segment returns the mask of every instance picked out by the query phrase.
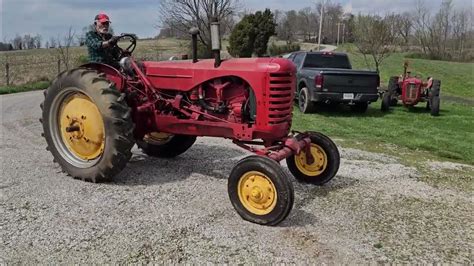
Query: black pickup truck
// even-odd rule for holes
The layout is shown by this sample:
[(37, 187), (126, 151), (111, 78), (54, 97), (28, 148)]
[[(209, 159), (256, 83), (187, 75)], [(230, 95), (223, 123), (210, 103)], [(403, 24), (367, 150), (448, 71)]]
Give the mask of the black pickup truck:
[(310, 113), (316, 111), (316, 107), (323, 104), (336, 104), (341, 103), (349, 105), (353, 111), (362, 113), (366, 111), (370, 103), (377, 101), (379, 96), (378, 92), (378, 88), (380, 84), (380, 78), (377, 72), (371, 71), (361, 71), (353, 70), (347, 55), (343, 53), (323, 52), (295, 52), (290, 54), (287, 58), (292, 61), (297, 67), (297, 86), (296, 90), (299, 108), (303, 113)]

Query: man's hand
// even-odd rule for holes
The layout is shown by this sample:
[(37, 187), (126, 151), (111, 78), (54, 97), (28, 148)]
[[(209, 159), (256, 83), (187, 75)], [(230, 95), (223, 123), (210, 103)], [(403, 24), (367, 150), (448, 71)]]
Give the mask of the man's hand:
[(111, 47), (115, 46), (118, 42), (120, 38), (119, 36), (113, 36), (112, 38), (107, 41), (109, 45), (109, 47)]

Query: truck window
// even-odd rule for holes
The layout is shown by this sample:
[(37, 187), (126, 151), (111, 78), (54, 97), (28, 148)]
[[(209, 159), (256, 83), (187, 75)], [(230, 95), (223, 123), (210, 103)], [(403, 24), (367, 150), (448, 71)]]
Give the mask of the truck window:
[(351, 69), (351, 66), (348, 57), (344, 55), (326, 54), (308, 54), (306, 57), (303, 67), (314, 68), (332, 68)]
[(294, 64), (298, 67), (302, 64), (305, 54), (303, 53), (300, 53), (296, 54), (296, 55), (293, 60)]

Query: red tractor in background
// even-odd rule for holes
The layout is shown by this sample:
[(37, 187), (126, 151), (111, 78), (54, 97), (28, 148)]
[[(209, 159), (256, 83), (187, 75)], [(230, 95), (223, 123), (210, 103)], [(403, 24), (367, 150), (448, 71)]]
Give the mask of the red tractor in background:
[(440, 109), (440, 97), (441, 81), (433, 79), (432, 77), (428, 77), (427, 81), (423, 82), (420, 78), (415, 77), (411, 77), (408, 67), (409, 63), (405, 61), (403, 75), (399, 77), (395, 76), (390, 78), (387, 91), (383, 94), (381, 110), (385, 112), (390, 110), (390, 106), (396, 106), (400, 99), (405, 107), (411, 107), (416, 105), (420, 102), (426, 102), (426, 109), (429, 110), (432, 116), (438, 116)]
[(295, 83), (295, 68), (292, 62), (279, 58), (255, 58), (220, 60), (220, 50), (219, 27), (217, 22), (212, 22), (212, 44), (215, 60), (197, 60), (197, 29), (192, 29), (193, 60), (153, 62), (136, 62), (131, 55), (137, 44), (134, 35), (121, 35), (132, 43), (122, 51), (119, 70), (104, 64), (92, 63), (60, 74), (44, 93), (45, 99), (41, 106), (43, 111), (41, 120), (48, 149), (65, 172), (75, 178), (92, 182), (109, 181), (124, 168), (131, 157), (131, 150), (135, 143), (149, 156), (170, 158), (180, 155), (190, 148), (199, 136), (208, 136), (232, 139), (235, 144), (256, 154), (240, 160), (230, 173), (228, 181), (228, 193), (233, 206), (243, 219), (260, 224), (275, 225), (284, 220), (292, 209), (294, 198), (293, 184), (278, 162), (286, 159), (290, 171), (299, 181), (321, 185), (332, 179), (338, 171), (340, 158), (336, 145), (326, 136), (318, 132), (290, 133)]

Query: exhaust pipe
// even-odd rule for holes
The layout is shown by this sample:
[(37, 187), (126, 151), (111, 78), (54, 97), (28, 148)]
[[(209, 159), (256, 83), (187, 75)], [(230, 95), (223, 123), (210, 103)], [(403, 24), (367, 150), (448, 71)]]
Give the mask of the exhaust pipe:
[(222, 60), (221, 59), (221, 52), (220, 31), (220, 24), (218, 21), (217, 17), (213, 17), (211, 20), (211, 41), (212, 51), (214, 55), (215, 61), (215, 68), (218, 68), (221, 64)]
[(198, 28), (196, 27), (194, 27), (189, 30), (191, 31), (189, 31), (192, 36), (192, 53), (193, 63), (194, 63), (198, 62), (197, 53), (197, 37), (199, 34), (200, 33)]

